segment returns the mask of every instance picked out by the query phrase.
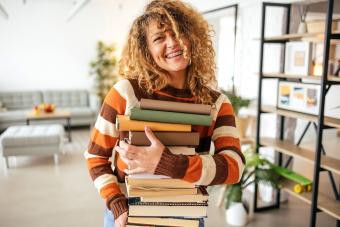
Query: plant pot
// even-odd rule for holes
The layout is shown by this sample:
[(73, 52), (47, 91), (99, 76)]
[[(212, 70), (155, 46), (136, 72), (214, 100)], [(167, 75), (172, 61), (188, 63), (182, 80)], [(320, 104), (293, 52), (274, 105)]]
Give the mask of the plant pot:
[(232, 203), (228, 209), (226, 211), (226, 222), (231, 225), (236, 226), (245, 226), (247, 223), (248, 219), (248, 215), (246, 210), (244, 206), (241, 202), (235, 202), (237, 203)]
[(240, 137), (241, 138), (245, 138), (246, 136), (247, 131), (249, 124), (250, 120), (249, 122), (249, 117), (236, 117), (236, 125), (239, 131)]

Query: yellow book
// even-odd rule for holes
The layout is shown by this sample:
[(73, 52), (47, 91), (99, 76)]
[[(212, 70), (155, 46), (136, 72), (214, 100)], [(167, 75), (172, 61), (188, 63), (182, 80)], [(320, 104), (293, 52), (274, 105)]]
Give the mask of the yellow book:
[(153, 131), (171, 131), (186, 132), (190, 132), (191, 130), (191, 125), (179, 124), (162, 123), (158, 122), (152, 122), (144, 121), (130, 120), (129, 116), (123, 115), (117, 115), (116, 122), (116, 127), (118, 131), (144, 131), (144, 127), (147, 126)]
[(128, 217), (128, 224), (134, 224), (137, 226), (141, 225), (161, 226), (169, 226), (167, 227), (173, 226), (177, 226), (194, 227), (198, 227), (199, 225), (199, 221), (197, 220), (178, 219), (174, 218), (164, 218), (136, 217)]

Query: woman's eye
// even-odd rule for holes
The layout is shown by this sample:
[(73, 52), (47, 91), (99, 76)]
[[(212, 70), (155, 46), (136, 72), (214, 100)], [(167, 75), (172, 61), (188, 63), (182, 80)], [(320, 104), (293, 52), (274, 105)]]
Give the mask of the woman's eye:
[(161, 40), (163, 38), (161, 37), (156, 37), (153, 42), (156, 42)]

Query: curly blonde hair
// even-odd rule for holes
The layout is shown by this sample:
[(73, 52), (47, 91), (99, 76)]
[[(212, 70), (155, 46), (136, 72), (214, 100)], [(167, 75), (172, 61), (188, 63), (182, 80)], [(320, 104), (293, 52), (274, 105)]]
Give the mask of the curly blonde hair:
[[(123, 50), (121, 59), (119, 63), (119, 72), (122, 77), (128, 79), (137, 79), (140, 86), (145, 88), (150, 94), (155, 90), (159, 90), (163, 88), (167, 85), (167, 76), (166, 71), (159, 67), (155, 62), (148, 49), (146, 31), (147, 28), (151, 22), (156, 22), (161, 29), (167, 25), (171, 26), (179, 43), (184, 49), (184, 57), (188, 59), (188, 51), (191, 51), (191, 64), (188, 65), (187, 71), (186, 86), (195, 98), (196, 103), (212, 104), (211, 89), (216, 88), (217, 84), (215, 74), (215, 54), (211, 38), (212, 29), (202, 15), (188, 5), (178, 0), (154, 0), (147, 5), (143, 14), (135, 19), (130, 30), (127, 41)], [(186, 50), (181, 37), (187, 38), (191, 45), (191, 50)]]

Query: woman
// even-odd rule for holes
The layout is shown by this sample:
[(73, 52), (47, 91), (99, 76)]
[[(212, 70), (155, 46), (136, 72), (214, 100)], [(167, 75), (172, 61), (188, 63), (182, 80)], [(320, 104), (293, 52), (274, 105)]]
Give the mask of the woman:
[[(240, 150), (240, 143), (236, 127), (234, 114), (228, 98), (213, 89), (216, 83), (215, 74), (214, 52), (212, 45), (209, 26), (200, 14), (187, 5), (180, 1), (166, 0), (156, 0), (147, 5), (144, 13), (133, 22), (120, 62), (120, 74), (124, 79), (115, 84), (106, 97), (92, 133), (89, 148), (85, 153), (89, 171), (95, 185), (106, 202), (107, 210), (104, 226), (125, 226), (127, 218), (127, 200), (119, 188), (118, 182), (123, 182), (125, 174), (144, 172), (161, 174), (195, 183), (199, 185), (230, 184), (238, 183), (244, 167), (244, 158)], [(150, 129), (145, 128), (145, 132), (151, 142), (150, 146), (145, 148), (129, 145), (121, 140), (118, 146), (119, 134), (115, 128), (116, 114), (129, 114), (132, 107), (137, 106), (140, 98), (147, 98), (183, 102), (212, 104), (213, 123), (210, 127), (204, 126), (193, 126), (193, 130), (200, 132), (200, 144), (197, 149), (198, 155), (190, 156), (177, 155), (171, 154), (168, 150), (154, 135)], [(110, 160), (113, 148), (116, 152), (113, 172)], [(207, 155), (212, 140), (215, 147), (214, 155)]]

